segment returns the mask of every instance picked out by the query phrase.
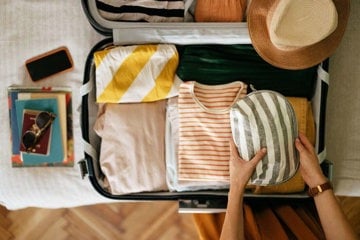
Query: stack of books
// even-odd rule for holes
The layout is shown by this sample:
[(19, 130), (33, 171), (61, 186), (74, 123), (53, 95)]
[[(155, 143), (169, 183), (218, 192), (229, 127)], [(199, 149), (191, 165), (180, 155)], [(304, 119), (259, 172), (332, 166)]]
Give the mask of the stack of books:
[[(51, 87), (47, 88), (39, 87), (11, 86), (8, 89), (9, 116), (12, 147), (12, 156), (11, 161), (13, 167), (40, 166), (74, 166), (74, 161), (72, 115), (72, 96), (70, 87)], [(41, 119), (35, 120), (41, 111), (51, 114), (55, 117), (48, 126), (40, 131), (42, 133), (37, 135), (31, 150), (24, 145), (24, 135), (28, 130), (35, 136), (39, 131), (36, 121), (43, 120)]]

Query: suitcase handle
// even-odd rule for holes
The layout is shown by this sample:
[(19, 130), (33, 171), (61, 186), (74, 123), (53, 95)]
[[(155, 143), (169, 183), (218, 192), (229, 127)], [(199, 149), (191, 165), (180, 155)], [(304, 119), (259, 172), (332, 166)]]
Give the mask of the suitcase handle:
[(197, 200), (198, 199), (188, 200), (181, 199), (177, 202), (179, 202), (179, 207), (178, 212), (181, 213), (219, 213), (224, 212), (226, 211), (227, 203), (227, 198), (222, 198), (224, 199), (217, 199)]

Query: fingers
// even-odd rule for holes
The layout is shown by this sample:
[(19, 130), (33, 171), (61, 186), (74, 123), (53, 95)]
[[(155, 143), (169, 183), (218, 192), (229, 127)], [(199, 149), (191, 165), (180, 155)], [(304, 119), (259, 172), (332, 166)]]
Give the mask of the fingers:
[(313, 146), (304, 134), (300, 133), (299, 132), (299, 136), (295, 141), (295, 145), (297, 149), (300, 153), (305, 151), (312, 152), (314, 151), (314, 147)]
[(300, 140), (307, 150), (312, 150), (313, 148), (313, 146), (305, 135), (301, 133), (299, 133), (299, 136)]
[[(259, 161), (263, 159), (267, 152), (266, 148), (263, 148), (259, 150), (253, 158), (249, 161), (247, 162), (251, 162), (252, 165), (255, 166), (257, 165)], [(230, 141), (230, 152), (232, 159), (239, 159), (243, 161), (245, 161), (239, 155), (238, 149), (237, 148), (232, 138)]]
[(296, 147), (300, 154), (301, 153), (305, 151), (305, 148), (298, 137), (297, 139), (296, 137), (295, 144)]

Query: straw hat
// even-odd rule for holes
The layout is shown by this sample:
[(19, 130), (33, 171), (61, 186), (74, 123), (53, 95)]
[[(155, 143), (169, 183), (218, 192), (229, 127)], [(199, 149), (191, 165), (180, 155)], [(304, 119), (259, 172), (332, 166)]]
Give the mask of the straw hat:
[(253, 46), (261, 57), (266, 61), (275, 66), (286, 69), (302, 69), (314, 66), (330, 56), (335, 50), (339, 44), (345, 31), (350, 9), (350, 0), (256, 0), (252, 0), (249, 5), (247, 19), (249, 31)]

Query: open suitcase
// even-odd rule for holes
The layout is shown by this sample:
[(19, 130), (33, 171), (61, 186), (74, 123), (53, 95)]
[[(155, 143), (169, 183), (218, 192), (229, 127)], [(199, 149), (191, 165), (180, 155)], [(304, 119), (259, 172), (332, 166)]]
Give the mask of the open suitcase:
[[(115, 45), (121, 45), (155, 43), (167, 43), (182, 46), (198, 44), (216, 44), (220, 46), (230, 44), (251, 44), (246, 23), (193, 23), (189, 22), (175, 23), (161, 23), (119, 22), (107, 20), (100, 16), (95, 0), (82, 0), (83, 9), (90, 23), (96, 31), (107, 37), (95, 45), (89, 54), (86, 62), (83, 85), (81, 89), (82, 98), (81, 115), (81, 124), (85, 158), (80, 162), (82, 177), (88, 176), (91, 183), (95, 189), (100, 194), (108, 198), (119, 200), (139, 201), (148, 200), (171, 200), (179, 202), (180, 212), (220, 212), (226, 209), (228, 190), (208, 190), (173, 192), (143, 192), (128, 194), (114, 195), (105, 190), (100, 182), (101, 171), (99, 163), (99, 155), (101, 139), (93, 132), (93, 126), (96, 119), (98, 109), (95, 100), (95, 66), (93, 56), (94, 52)], [(324, 61), (317, 68), (317, 75), (313, 85), (314, 92), (311, 97), (312, 108), (316, 127), (316, 149), (325, 174), (332, 179), (332, 167), (331, 162), (325, 160), (325, 144), (324, 139), (326, 102), (328, 86), (328, 61)], [(287, 194), (255, 194), (246, 191), (245, 197), (249, 199), (254, 198), (292, 200), (303, 200), (307, 198), (306, 192)]]

